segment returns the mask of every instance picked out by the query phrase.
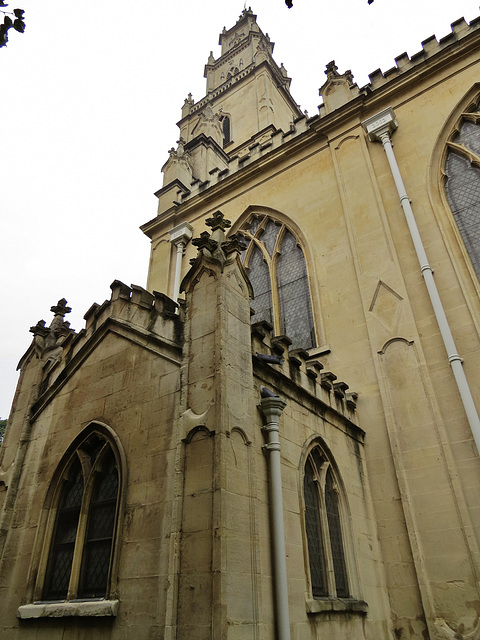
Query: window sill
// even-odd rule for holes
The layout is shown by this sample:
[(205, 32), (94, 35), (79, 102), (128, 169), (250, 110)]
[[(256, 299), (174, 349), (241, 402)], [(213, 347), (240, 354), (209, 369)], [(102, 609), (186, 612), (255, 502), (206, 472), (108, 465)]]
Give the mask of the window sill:
[(116, 616), (119, 604), (118, 600), (96, 600), (94, 601), (83, 601), (48, 603), (42, 603), (28, 604), (20, 606), (17, 611), (17, 617), (21, 619), (53, 618), (68, 617), (99, 617)]
[(323, 598), (321, 599), (310, 599), (306, 601), (306, 605), (307, 613), (313, 614), (317, 614), (333, 612), (339, 613), (343, 612), (357, 614), (366, 614), (368, 610), (368, 605), (365, 601), (353, 599), (329, 598)]

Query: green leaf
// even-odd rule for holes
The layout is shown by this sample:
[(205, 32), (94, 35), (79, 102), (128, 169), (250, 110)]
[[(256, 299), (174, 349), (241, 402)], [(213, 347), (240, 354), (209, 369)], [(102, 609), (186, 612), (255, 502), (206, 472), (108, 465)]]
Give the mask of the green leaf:
[(6, 46), (6, 45), (8, 41), (8, 36), (7, 29), (4, 24), (0, 24), (0, 48)]
[(20, 9), (14, 9), (14, 11), (13, 12), (16, 17), (23, 20), (24, 16), (24, 10)]
[(22, 20), (18, 19), (16, 19), (13, 23), (13, 28), (18, 32), (23, 33), (25, 29), (25, 24)]
[(5, 16), (4, 21), (4, 25), (8, 30), (13, 24), (12, 19), (8, 16)]

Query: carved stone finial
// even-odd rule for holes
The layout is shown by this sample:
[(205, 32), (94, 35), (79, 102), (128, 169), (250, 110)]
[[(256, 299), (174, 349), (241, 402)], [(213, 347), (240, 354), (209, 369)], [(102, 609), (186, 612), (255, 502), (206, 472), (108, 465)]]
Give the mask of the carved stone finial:
[(177, 156), (181, 156), (184, 155), (185, 151), (184, 150), (185, 141), (181, 136), (180, 138), (177, 142)]
[(220, 229), (224, 231), (231, 226), (231, 222), (225, 218), (224, 219), (224, 214), (220, 211), (216, 211), (211, 218), (206, 219), (205, 224), (210, 227), (211, 227), (213, 231)]
[(337, 77), (339, 76), (338, 72), (338, 68), (336, 65), (334, 60), (333, 60), (326, 65), (325, 75), (326, 74), (328, 78)]
[(225, 254), (228, 255), (234, 252), (240, 253), (246, 249), (246, 243), (242, 235), (237, 234), (233, 234), (227, 241), (222, 243), (222, 248)]
[(194, 238), (191, 243), (199, 250), (207, 249), (210, 253), (214, 252), (218, 245), (218, 243), (210, 237), (210, 235), (207, 231), (201, 233), (200, 238)]
[(51, 330), (45, 326), (45, 321), (40, 319), (35, 326), (30, 327), (29, 331), (34, 334), (34, 347), (37, 358), (41, 358), (44, 352), (46, 340)]
[(214, 65), (215, 63), (215, 58), (213, 57), (213, 53), (211, 50), (208, 58), (207, 65)]
[(46, 324), (44, 320), (39, 320), (35, 326), (30, 327), (29, 331), (35, 335), (33, 336), (39, 336), (44, 337), (49, 334), (49, 329), (44, 325)]
[(289, 76), (288, 75), (287, 71), (282, 62), (280, 66), (280, 70), (283, 76), (285, 77)]
[(62, 298), (62, 299), (58, 301), (57, 305), (52, 306), (50, 310), (56, 315), (60, 315), (63, 318), (66, 314), (71, 312), (71, 308), (66, 306), (67, 302), (65, 298)]

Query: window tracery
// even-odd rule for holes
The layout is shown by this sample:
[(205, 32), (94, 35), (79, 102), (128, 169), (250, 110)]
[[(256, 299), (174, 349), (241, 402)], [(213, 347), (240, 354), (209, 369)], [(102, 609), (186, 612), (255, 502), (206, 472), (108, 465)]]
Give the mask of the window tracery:
[(448, 203), (478, 278), (480, 279), (480, 110), (477, 106), (473, 111), (462, 114), (459, 125), (447, 143), (447, 152), (445, 165), (446, 181), (445, 186)]
[(251, 322), (266, 321), (272, 323), (276, 335), (287, 335), (292, 341), (293, 348), (302, 348), (306, 349), (316, 346), (312, 308), (305, 260), (303, 252), (296, 238), (286, 225), (274, 220), (268, 216), (255, 216), (244, 225), (239, 231), (244, 237), (247, 243), (247, 248), (242, 257), (244, 265), (248, 270), (255, 297), (253, 302), (254, 314)]
[(109, 594), (110, 570), (115, 534), (119, 493), (119, 472), (116, 457), (110, 444), (102, 434), (94, 432), (87, 436), (69, 457), (64, 465), (57, 488), (58, 500), (50, 515), (54, 519), (41, 598), (46, 601), (97, 598), (106, 598)]
[(317, 444), (310, 452), (305, 463), (303, 485), (305, 528), (307, 547), (308, 563), (310, 574), (310, 586), (313, 598), (350, 598), (350, 590), (347, 575), (347, 568), (341, 519), (340, 504), (340, 492), (333, 468), (326, 456)]

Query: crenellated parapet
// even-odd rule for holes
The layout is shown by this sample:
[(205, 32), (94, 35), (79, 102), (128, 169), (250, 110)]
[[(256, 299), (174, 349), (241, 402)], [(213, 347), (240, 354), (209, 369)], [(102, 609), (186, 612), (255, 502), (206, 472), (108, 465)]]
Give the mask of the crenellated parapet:
[(176, 313), (178, 305), (165, 295), (157, 292), (151, 293), (137, 285), (128, 286), (116, 279), (111, 285), (111, 298), (100, 304), (94, 303), (85, 314), (85, 327), (77, 333), (70, 328), (69, 323), (63, 322), (63, 315), (70, 311), (64, 299), (51, 309), (56, 314), (50, 326), (46, 327), (43, 320), (30, 329), (35, 336), (32, 345), (20, 361), (19, 368), (23, 370), (33, 358), (40, 359), (42, 363), (42, 372), (39, 384), (39, 397), (32, 409), (34, 416), (66, 382), (94, 351), (107, 334), (112, 333), (153, 352), (173, 362), (180, 364), (183, 342), (183, 324), (182, 313)]
[(405, 52), (395, 58), (395, 66), (384, 72), (379, 69), (369, 74), (370, 83), (361, 89), (363, 91), (375, 90), (389, 82), (393, 79), (407, 72), (423, 63), (423, 62), (444, 51), (452, 45), (476, 32), (480, 32), (480, 18), (476, 18), (469, 23), (462, 17), (451, 24), (451, 32), (437, 41), (435, 35), (433, 35), (422, 42), (422, 49), (410, 57)]
[[(345, 77), (341, 91), (336, 91), (336, 98), (340, 98), (334, 109), (360, 95), (365, 96), (392, 83), (398, 78), (418, 68), (424, 63), (431, 60), (435, 56), (440, 61), (441, 54), (446, 54), (451, 46), (467, 38), (479, 36), (480, 32), (480, 17), (476, 18), (469, 23), (462, 17), (451, 24), (451, 32), (439, 40), (433, 35), (421, 42), (422, 49), (409, 57), (407, 53), (403, 53), (395, 58), (395, 66), (385, 71), (378, 69), (369, 74), (370, 82), (359, 89), (353, 82), (350, 70), (336, 79), (337, 83), (341, 78)], [(332, 110), (332, 100), (327, 93), (332, 89), (331, 84), (327, 81), (320, 90), (320, 94), (324, 97), (324, 103), (319, 106), (319, 117), (326, 117)], [(329, 65), (327, 65), (327, 78), (329, 75)]]
[(338, 379), (337, 374), (326, 370), (319, 359), (311, 357), (308, 351), (301, 349), (289, 349), (292, 341), (286, 336), (274, 336), (272, 324), (264, 321), (252, 324), (252, 354), (255, 376), (268, 387), (274, 389), (284, 398), (294, 398), (318, 414), (327, 416), (331, 422), (340, 424), (361, 441), (365, 434), (358, 424), (356, 409), (358, 394), (350, 390), (347, 383)]

